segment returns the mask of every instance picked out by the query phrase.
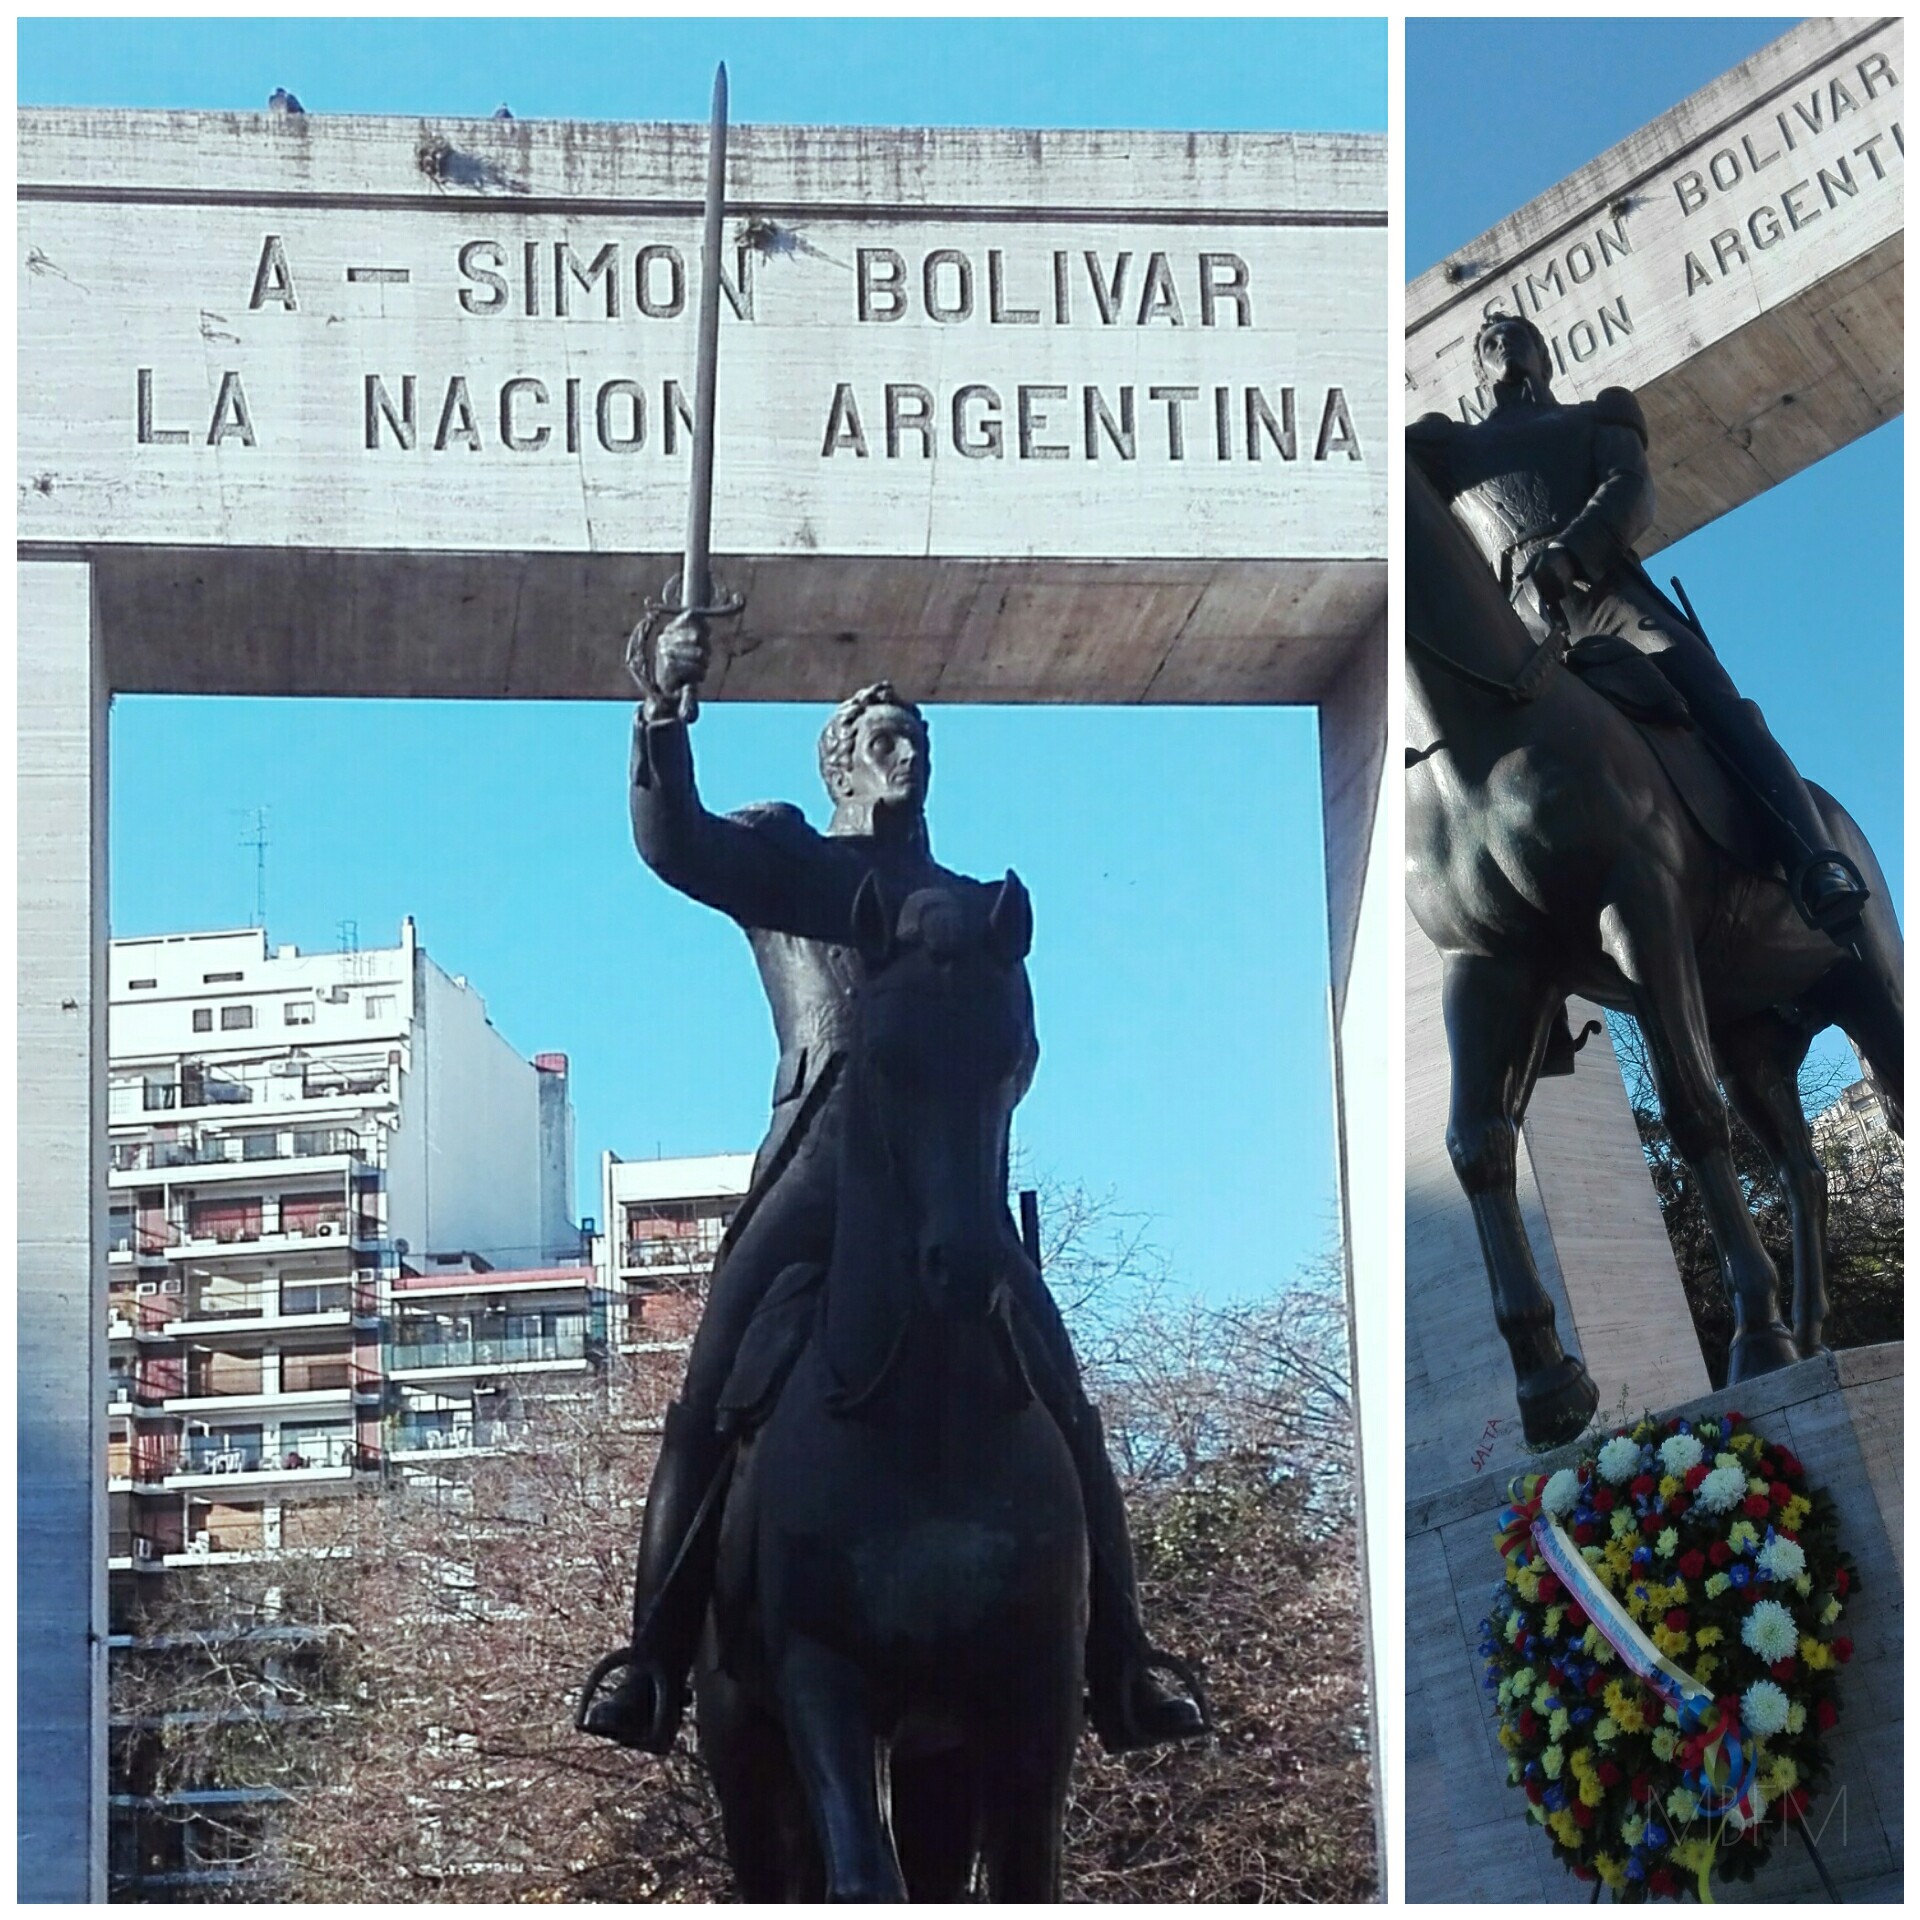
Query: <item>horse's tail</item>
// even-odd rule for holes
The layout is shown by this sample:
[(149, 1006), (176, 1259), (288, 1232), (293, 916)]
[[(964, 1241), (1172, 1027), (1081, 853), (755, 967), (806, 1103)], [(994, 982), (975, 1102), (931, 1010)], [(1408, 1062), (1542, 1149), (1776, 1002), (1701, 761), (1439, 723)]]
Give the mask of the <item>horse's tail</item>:
[(1836, 1017), (1860, 1051), (1895, 1132), (1903, 1134), (1904, 942), (1889, 886), (1866, 835), (1847, 810), (1825, 790), (1809, 783), (1811, 792), (1830, 831), (1834, 847), (1854, 863), (1872, 894), (1850, 943), (1857, 964), (1835, 1009)]

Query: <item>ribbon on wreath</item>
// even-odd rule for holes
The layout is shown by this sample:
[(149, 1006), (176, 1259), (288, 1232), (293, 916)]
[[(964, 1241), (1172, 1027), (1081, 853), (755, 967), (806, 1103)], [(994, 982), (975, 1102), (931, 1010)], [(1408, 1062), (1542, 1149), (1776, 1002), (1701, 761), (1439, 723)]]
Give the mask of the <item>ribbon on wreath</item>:
[[(1532, 1498), (1502, 1512), (1500, 1540), (1505, 1553), (1509, 1517), (1528, 1511), (1525, 1536), (1623, 1664), (1671, 1710), (1698, 1761), (1682, 1777), (1709, 1817), (1737, 1816), (1742, 1825), (1751, 1820), (1758, 1759), (1744, 1733), (1735, 1702), (1716, 1700), (1712, 1691), (1659, 1651), (1554, 1516), (1541, 1511), (1534, 1475), (1521, 1489)], [(1700, 1899), (1709, 1901), (1710, 1860), (1700, 1868)]]
[(1510, 1558), (1517, 1553), (1524, 1553), (1532, 1543), (1532, 1530), (1541, 1513), (1542, 1491), (1546, 1478), (1538, 1474), (1530, 1474), (1515, 1483), (1511, 1490), (1521, 1496), (1499, 1513), (1495, 1543), (1503, 1557)]

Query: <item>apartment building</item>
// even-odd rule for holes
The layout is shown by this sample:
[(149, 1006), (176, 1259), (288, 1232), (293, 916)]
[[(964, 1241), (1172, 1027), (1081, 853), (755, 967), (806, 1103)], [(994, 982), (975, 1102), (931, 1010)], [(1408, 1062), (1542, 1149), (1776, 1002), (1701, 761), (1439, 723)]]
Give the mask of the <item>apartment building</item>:
[(607, 1298), (612, 1338), (623, 1352), (646, 1352), (686, 1345), (697, 1323), (705, 1284), (723, 1234), (749, 1188), (755, 1156), (742, 1153), (627, 1161), (609, 1151), (601, 1156), (600, 1217), (606, 1227), (594, 1242), (594, 1257)]
[[(491, 1025), (478, 992), (429, 958), (408, 919), (394, 948), (304, 955), (253, 930), (114, 941), (109, 958), (109, 1584), (114, 1643), (126, 1655), (152, 1644), (145, 1624), (167, 1573), (331, 1548), (337, 1498), (411, 1468), (413, 1457), (503, 1444), (512, 1424), (512, 1381), (531, 1373), (587, 1369), (604, 1334), (604, 1310), (571, 1213), (574, 1141), (566, 1056), (522, 1057)], [(117, 1733), (115, 1884), (147, 1899), (225, 1884), (235, 1790), (212, 1781), (194, 1790), (219, 1820), (141, 1793), (142, 1743)]]

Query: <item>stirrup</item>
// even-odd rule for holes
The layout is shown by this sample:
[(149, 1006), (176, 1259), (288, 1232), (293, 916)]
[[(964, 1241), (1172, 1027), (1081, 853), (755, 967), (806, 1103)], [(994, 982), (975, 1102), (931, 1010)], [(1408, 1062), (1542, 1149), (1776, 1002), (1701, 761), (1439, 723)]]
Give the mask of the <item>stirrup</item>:
[(586, 1720), (590, 1710), (609, 1676), (634, 1664), (638, 1657), (637, 1649), (629, 1645), (615, 1650), (604, 1656), (595, 1664), (584, 1685), (575, 1717), (575, 1731), (587, 1732)]
[(1143, 1670), (1170, 1673), (1182, 1683), (1199, 1713), (1204, 1734), (1210, 1737), (1216, 1735), (1217, 1730), (1207, 1693), (1197, 1666), (1183, 1657), (1146, 1645), (1138, 1656), (1137, 1663)]
[[(1789, 891), (1797, 912), (1809, 928), (1837, 937), (1849, 932), (1858, 921), (1872, 896), (1856, 863), (1837, 850), (1823, 849), (1804, 860), (1793, 872)], [(1822, 913), (1816, 913), (1807, 897), (1807, 884), (1814, 869), (1827, 866), (1839, 867), (1852, 887), (1852, 897), (1831, 902)]]

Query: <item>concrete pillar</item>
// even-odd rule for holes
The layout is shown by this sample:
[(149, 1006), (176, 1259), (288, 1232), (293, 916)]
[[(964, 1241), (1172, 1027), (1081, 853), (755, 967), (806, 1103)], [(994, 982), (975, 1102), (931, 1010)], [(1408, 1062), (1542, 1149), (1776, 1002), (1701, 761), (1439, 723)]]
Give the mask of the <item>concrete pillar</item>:
[(105, 1386), (107, 947), (106, 701), (90, 566), (80, 561), (27, 561), (18, 568), (18, 1150), (17, 1427), (18, 1897), (23, 1903), (106, 1899), (106, 1609)]
[(1336, 1132), (1360, 1476), (1356, 1484), (1370, 1625), (1367, 1637), (1374, 1737), (1376, 1853), (1385, 1895), (1390, 1836), (1398, 1833), (1404, 1654), (1399, 1624), (1400, 1597), (1381, 1576), (1398, 1565), (1393, 1503), (1366, 1497), (1365, 1463), (1390, 1460), (1397, 1443), (1384, 1418), (1400, 1376), (1398, 1248), (1394, 1244), (1400, 1172), (1391, 1144), (1388, 1037), (1401, 999), (1392, 975), (1391, 903), (1398, 898), (1402, 828), (1397, 782), (1381, 805), (1387, 730), (1388, 668), (1383, 629), (1350, 648), (1342, 668), (1319, 693), (1319, 733), (1329, 924), (1330, 988)]
[[(1708, 1379), (1615, 1057), (1604, 1031), (1586, 1043), (1574, 1076), (1541, 1080), (1522, 1131), (1518, 1179), (1520, 1202), (1543, 1282), (1554, 1301), (1563, 1343), (1583, 1357), (1600, 1390), (1602, 1411), (1661, 1409), (1705, 1394)], [(1440, 956), (1408, 915), (1406, 922), (1406, 1100), (1407, 1496), (1412, 1500), (1478, 1477), (1503, 1481), (1526, 1464), (1509, 1357), (1496, 1328), (1477, 1234), (1445, 1149), (1450, 1068), (1440, 1004)], [(1568, 1009), (1576, 1030), (1600, 1010), (1577, 1000)]]

